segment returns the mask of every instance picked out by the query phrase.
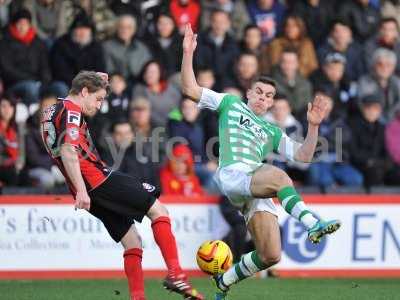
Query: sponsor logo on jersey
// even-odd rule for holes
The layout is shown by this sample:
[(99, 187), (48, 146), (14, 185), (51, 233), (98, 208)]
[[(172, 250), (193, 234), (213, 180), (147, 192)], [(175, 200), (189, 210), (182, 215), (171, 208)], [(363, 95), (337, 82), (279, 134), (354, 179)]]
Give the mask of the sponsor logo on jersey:
[(67, 120), (68, 123), (78, 125), (76, 126), (80, 126), (80, 118), (81, 114), (78, 112), (72, 111), (68, 111)]
[[(252, 133), (263, 141), (266, 142), (267, 138), (267, 136), (264, 131), (263, 128), (257, 125), (248, 118), (242, 115), (241, 114), (239, 121), (239, 126), (244, 127), (249, 130), (253, 132)], [(272, 136), (273, 134), (273, 132), (269, 131), (271, 134)]]
[(326, 238), (321, 240), (320, 244), (312, 244), (308, 239), (308, 234), (303, 225), (292, 217), (288, 217), (283, 225), (283, 249), (285, 253), (288, 257), (294, 261), (302, 263), (308, 263), (313, 261), (317, 259), (321, 255), (325, 248), (326, 244)]

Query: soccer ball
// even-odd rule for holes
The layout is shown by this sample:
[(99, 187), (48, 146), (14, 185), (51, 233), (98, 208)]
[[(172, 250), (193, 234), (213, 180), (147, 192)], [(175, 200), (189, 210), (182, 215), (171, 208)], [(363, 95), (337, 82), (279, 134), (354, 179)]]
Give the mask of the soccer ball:
[(230, 247), (224, 242), (220, 240), (214, 240), (202, 243), (197, 252), (196, 258), (199, 268), (206, 273), (212, 275), (221, 274), (225, 272), (232, 266), (233, 256)]

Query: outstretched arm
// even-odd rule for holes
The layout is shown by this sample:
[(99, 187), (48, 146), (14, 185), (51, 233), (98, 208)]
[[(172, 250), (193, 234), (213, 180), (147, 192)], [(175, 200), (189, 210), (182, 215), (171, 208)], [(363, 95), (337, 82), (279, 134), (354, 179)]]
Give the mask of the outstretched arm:
[(193, 57), (197, 44), (197, 35), (193, 33), (190, 24), (187, 24), (185, 28), (183, 43), (183, 56), (181, 70), (182, 84), (182, 88), (183, 94), (189, 97), (193, 100), (197, 102), (199, 101), (202, 93), (202, 88), (197, 84), (193, 69)]
[(318, 139), (318, 130), (320, 124), (327, 115), (328, 107), (327, 99), (322, 96), (316, 96), (313, 102), (308, 104), (307, 118), (308, 122), (308, 131), (305, 139), (302, 145), (295, 150), (294, 160), (302, 162), (311, 162), (313, 158), (317, 143)]

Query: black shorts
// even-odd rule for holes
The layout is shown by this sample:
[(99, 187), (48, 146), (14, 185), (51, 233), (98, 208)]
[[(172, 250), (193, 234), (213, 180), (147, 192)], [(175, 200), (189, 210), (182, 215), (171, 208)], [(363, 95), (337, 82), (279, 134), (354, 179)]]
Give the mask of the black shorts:
[(117, 242), (119, 242), (135, 221), (141, 222), (143, 218), (159, 196), (159, 190), (152, 185), (147, 183), (142, 183), (139, 179), (114, 170), (105, 181), (100, 186), (89, 192), (91, 202), (90, 213), (101, 220), (104, 224), (111, 237)]

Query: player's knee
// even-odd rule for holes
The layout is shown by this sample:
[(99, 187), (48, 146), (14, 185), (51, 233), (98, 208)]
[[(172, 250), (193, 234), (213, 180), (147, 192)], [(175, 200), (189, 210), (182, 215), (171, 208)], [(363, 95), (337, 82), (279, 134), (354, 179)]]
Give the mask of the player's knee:
[(276, 189), (279, 190), (284, 187), (289, 186), (293, 186), (293, 182), (286, 172), (282, 170), (278, 169), (276, 172), (276, 176), (275, 176), (278, 188)]
[(263, 252), (260, 256), (260, 258), (264, 265), (267, 267), (273, 266), (279, 262), (281, 258), (281, 254), (279, 252), (273, 253), (275, 252)]
[(130, 229), (126, 235), (122, 238), (121, 242), (125, 250), (131, 249), (133, 248), (137, 248), (141, 249), (142, 247), (142, 239), (140, 235), (138, 234), (136, 230)]
[(160, 217), (165, 216), (169, 216), (169, 213), (166, 207), (158, 201), (157, 200), (149, 210), (147, 214), (147, 215), (152, 221)]

